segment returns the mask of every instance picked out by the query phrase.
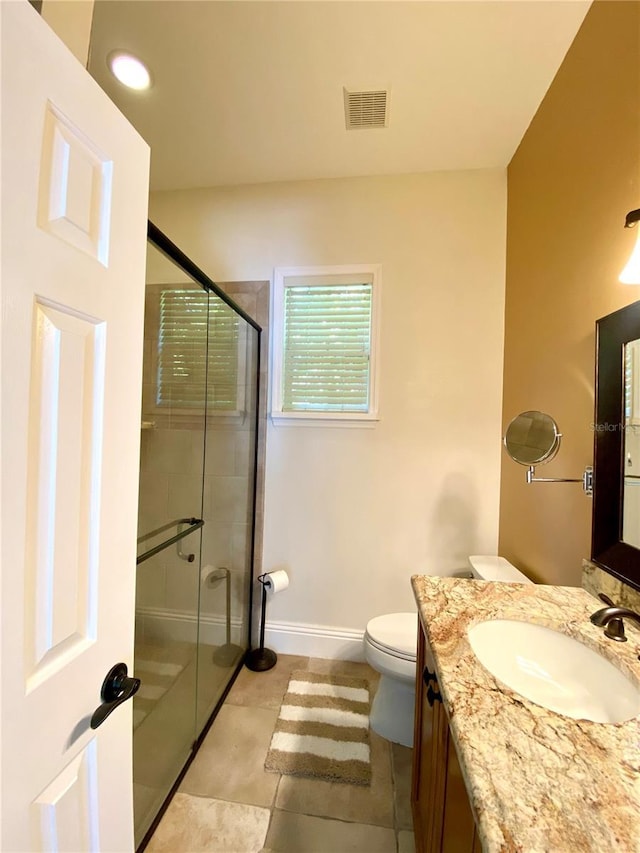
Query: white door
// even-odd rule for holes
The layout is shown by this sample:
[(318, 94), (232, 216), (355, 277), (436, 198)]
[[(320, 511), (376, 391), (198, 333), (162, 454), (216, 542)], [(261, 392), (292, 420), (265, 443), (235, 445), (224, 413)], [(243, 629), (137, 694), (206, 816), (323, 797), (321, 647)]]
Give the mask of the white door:
[(25, 0), (0, 1), (2, 48), (2, 352), (2, 595), (1, 599), (2, 679), (2, 839), (2, 851), (125, 851), (133, 849), (131, 701), (120, 705), (95, 732), (89, 726), (106, 672), (117, 662), (133, 663), (135, 554), (149, 148), (92, 79)]

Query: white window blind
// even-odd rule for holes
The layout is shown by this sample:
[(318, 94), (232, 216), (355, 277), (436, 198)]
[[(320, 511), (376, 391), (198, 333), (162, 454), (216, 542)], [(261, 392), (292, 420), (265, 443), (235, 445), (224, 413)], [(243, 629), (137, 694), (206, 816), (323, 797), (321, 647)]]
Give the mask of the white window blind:
[(171, 288), (161, 291), (158, 350), (157, 389), (157, 405), (165, 407), (204, 410), (206, 405), (216, 411), (238, 411), (238, 399), (240, 318), (220, 299), (201, 290)]
[(282, 412), (368, 412), (370, 403), (370, 368), (372, 321), (372, 283), (350, 283), (308, 286), (292, 285), (284, 287), (284, 332), (282, 366)]

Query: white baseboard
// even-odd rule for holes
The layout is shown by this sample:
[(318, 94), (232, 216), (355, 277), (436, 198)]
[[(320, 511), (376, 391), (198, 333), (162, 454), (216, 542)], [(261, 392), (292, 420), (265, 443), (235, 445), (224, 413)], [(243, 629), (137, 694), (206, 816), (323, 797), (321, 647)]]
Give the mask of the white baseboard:
[[(364, 661), (363, 642), (363, 631), (351, 629), (304, 623), (292, 623), (267, 620), (265, 628), (265, 646), (279, 653), (339, 660)], [(143, 642), (159, 642), (168, 639), (183, 642), (195, 642), (197, 634), (197, 615), (191, 612), (154, 608), (139, 608), (136, 612), (137, 627), (142, 629)], [(200, 641), (210, 645), (220, 645), (226, 641), (226, 623), (223, 616), (204, 615), (200, 624)], [(246, 641), (246, 627), (236, 618), (231, 619), (231, 642), (242, 646)], [(254, 647), (258, 645), (258, 636), (253, 639)]]
[(340, 660), (364, 661), (363, 640), (363, 631), (312, 624), (279, 622), (267, 620), (265, 630), (265, 645), (279, 653)]
[[(177, 611), (159, 608), (137, 608), (136, 613), (137, 628), (142, 627), (143, 642), (156, 642), (168, 639), (180, 642), (196, 642), (198, 627), (198, 614), (186, 611)], [(217, 646), (226, 643), (226, 621), (223, 616), (206, 614), (200, 619), (200, 641), (208, 645)], [(247, 627), (236, 618), (232, 618), (230, 625), (231, 642), (243, 646), (246, 642)]]

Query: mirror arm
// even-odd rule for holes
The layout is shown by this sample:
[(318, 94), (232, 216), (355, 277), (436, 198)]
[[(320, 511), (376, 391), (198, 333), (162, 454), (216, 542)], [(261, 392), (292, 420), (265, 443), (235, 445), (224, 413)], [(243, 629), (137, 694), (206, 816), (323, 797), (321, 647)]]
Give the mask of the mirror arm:
[(578, 479), (560, 478), (539, 478), (535, 477), (535, 466), (529, 466), (526, 475), (527, 484), (534, 482), (557, 483), (582, 483), (584, 493), (588, 496), (593, 496), (593, 469), (590, 465), (585, 468), (582, 478)]

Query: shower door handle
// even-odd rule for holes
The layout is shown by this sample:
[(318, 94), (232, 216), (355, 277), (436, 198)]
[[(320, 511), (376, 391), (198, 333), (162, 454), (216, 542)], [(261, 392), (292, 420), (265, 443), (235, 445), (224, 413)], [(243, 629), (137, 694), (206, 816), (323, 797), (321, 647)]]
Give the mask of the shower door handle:
[(132, 697), (140, 687), (140, 679), (128, 676), (128, 669), (125, 663), (119, 663), (110, 669), (102, 684), (101, 693), (102, 702), (94, 712), (91, 719), (90, 727), (95, 730), (102, 724), (115, 708)]

